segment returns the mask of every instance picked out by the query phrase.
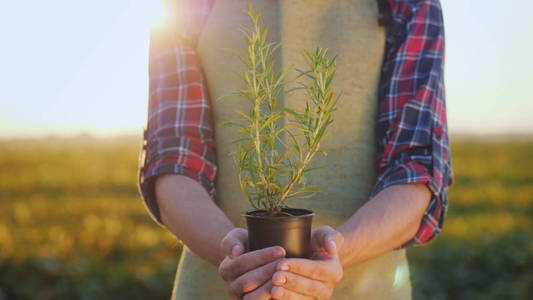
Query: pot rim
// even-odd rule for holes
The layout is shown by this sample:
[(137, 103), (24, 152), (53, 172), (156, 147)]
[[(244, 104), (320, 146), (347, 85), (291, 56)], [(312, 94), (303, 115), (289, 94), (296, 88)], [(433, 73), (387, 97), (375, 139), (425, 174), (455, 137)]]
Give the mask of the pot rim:
[(243, 217), (255, 219), (272, 219), (276, 220), (283, 219), (293, 219), (306, 218), (314, 216), (316, 214), (312, 210), (300, 208), (292, 208), (289, 207), (281, 209), (291, 209), (303, 211), (308, 212), (306, 213), (301, 215), (291, 216), (259, 216), (249, 214), (252, 212), (261, 211), (266, 211), (262, 209), (251, 209), (244, 212), (246, 213), (241, 214)]

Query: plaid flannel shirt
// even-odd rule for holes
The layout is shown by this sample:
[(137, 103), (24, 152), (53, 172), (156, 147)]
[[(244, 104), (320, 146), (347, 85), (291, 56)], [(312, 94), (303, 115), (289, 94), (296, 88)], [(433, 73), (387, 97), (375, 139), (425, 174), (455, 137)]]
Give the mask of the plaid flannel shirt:
[[(443, 77), (444, 55), (444, 33), (442, 11), (438, 0), (387, 0), (390, 7), (390, 17), (387, 25), (386, 46), (379, 89), (379, 109), (377, 125), (378, 155), (377, 159), (378, 177), (370, 199), (389, 186), (406, 183), (422, 183), (427, 185), (433, 194), (415, 237), (401, 246), (422, 245), (434, 239), (441, 231), (448, 207), (448, 188), (452, 181), (452, 177), (447, 128)], [(146, 205), (155, 221), (162, 225), (154, 190), (154, 180), (158, 175), (171, 173), (185, 175), (199, 182), (215, 200), (216, 157), (215, 153), (214, 128), (209, 97), (199, 58), (195, 50), (197, 39), (208, 16), (215, 0), (178, 0), (180, 8), (168, 6), (173, 22), (154, 27), (150, 39), (149, 70), (149, 99), (148, 118), (141, 150), (139, 174), (139, 187)], [(170, 5), (177, 5), (175, 0)]]

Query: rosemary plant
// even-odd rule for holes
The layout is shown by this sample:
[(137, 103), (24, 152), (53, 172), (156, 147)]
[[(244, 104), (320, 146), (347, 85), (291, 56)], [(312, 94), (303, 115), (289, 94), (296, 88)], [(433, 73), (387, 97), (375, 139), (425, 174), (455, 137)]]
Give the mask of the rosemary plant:
[[(318, 47), (312, 52), (304, 50), (304, 55), (308, 68), (307, 70), (294, 69), (300, 74), (294, 79), (305, 78), (307, 82), (298, 81), (298, 87), (285, 91), (285, 79), (292, 65), (282, 72), (275, 72), (273, 54), (281, 43), (266, 43), (268, 30), (264, 28), (261, 17), (254, 14), (250, 3), (246, 12), (253, 24), (253, 28), (242, 28), (247, 44), (247, 53), (235, 52), (248, 69), (243, 73), (247, 89), (232, 92), (247, 101), (251, 105), (248, 112), (237, 111), (243, 119), (238, 122), (227, 122), (221, 125), (235, 127), (242, 137), (234, 141), (238, 149), (232, 154), (238, 171), (241, 189), (254, 209), (263, 209), (270, 215), (283, 215), (282, 208), (286, 207), (285, 201), (292, 198), (308, 198), (321, 191), (319, 186), (305, 184), (304, 174), (318, 168), (310, 168), (309, 164), (315, 155), (320, 152), (320, 144), (328, 134), (327, 128), (333, 122), (332, 115), (340, 95), (336, 96), (331, 86), (336, 70), (336, 56), (331, 59), (326, 58), (327, 50)], [(282, 95), (291, 93), (298, 90), (304, 91), (307, 98), (304, 112), (298, 112), (277, 104)]]

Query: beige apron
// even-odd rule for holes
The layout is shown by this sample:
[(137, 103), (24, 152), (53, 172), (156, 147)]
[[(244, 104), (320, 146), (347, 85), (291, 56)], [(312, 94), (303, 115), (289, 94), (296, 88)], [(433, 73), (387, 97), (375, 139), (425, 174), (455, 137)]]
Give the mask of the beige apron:
[[(219, 128), (220, 123), (240, 118), (234, 110), (248, 111), (246, 102), (237, 97), (227, 97), (219, 101), (214, 100), (220, 96), (246, 87), (242, 76), (245, 66), (235, 55), (222, 49), (229, 48), (246, 52), (246, 43), (239, 24), (251, 28), (251, 22), (245, 13), (247, 3), (252, 2), (254, 8), (261, 13), (271, 41), (283, 43), (278, 52), (278, 72), (291, 64), (306, 70), (305, 60), (302, 55), (302, 49), (313, 50), (318, 46), (329, 49), (330, 58), (337, 53), (337, 71), (333, 86), (334, 90), (343, 93), (338, 103), (330, 129), (331, 133), (321, 145), (328, 156), (318, 155), (314, 164), (328, 167), (309, 173), (307, 183), (320, 185), (325, 190), (318, 197), (289, 202), (288, 206), (312, 209), (317, 213), (312, 227), (326, 225), (337, 227), (350, 217), (368, 198), (376, 179), (376, 145), (375, 128), (377, 113), (377, 92), (385, 41), (384, 28), (377, 25), (378, 11), (376, 0), (217, 0), (199, 38), (197, 48), (202, 64), (214, 113), (218, 169), (216, 185), (218, 204), (236, 226), (245, 227), (241, 213), (251, 208), (242, 194), (238, 182), (238, 175), (228, 154), (236, 149), (231, 142), (237, 138), (234, 128)], [(405, 250), (393, 251), (345, 270), (343, 279), (336, 287), (333, 299), (411, 299), (411, 289)], [(184, 247), (177, 273), (173, 298), (181, 300), (228, 299), (225, 283), (218, 276), (217, 269)], [(279, 100), (281, 104), (301, 111), (306, 100), (305, 96), (299, 91)], [(298, 73), (294, 71), (290, 78), (294, 78)]]

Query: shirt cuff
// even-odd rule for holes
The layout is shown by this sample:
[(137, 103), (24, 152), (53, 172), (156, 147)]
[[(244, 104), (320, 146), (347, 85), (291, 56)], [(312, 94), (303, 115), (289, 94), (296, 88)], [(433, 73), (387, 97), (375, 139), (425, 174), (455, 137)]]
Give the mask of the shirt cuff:
[[(146, 142), (143, 142), (143, 148), (141, 151), (138, 181), (138, 187), (144, 203), (152, 218), (156, 222), (161, 226), (166, 227), (162, 221), (160, 212), (157, 204), (155, 192), (155, 180), (159, 175), (170, 174), (184, 175), (192, 179), (201, 184), (212, 199), (214, 200), (216, 195), (215, 190), (214, 178), (216, 170), (216, 166), (212, 165), (210, 161), (196, 153), (190, 153), (191, 141), (187, 141), (189, 148), (187, 149), (168, 151), (160, 155), (153, 155), (153, 151), (147, 157), (146, 152)], [(197, 145), (201, 148), (210, 147), (206, 145)], [(214, 152), (209, 154), (214, 157)]]
[(412, 161), (405, 164), (398, 163), (383, 171), (379, 177), (370, 198), (374, 197), (382, 190), (393, 185), (400, 184), (417, 183), (426, 184), (431, 192), (431, 198), (428, 205), (425, 210), (422, 220), (414, 237), (394, 250), (406, 248), (410, 246), (421, 246), (426, 244), (435, 239), (442, 229), (448, 206), (447, 196), (448, 192), (448, 184), (443, 185), (438, 183), (431, 174), (427, 166), (417, 161)]
[(155, 196), (155, 180), (159, 175), (168, 174), (184, 175), (200, 183), (208, 193), (212, 199), (215, 199), (215, 190), (213, 182), (209, 180), (206, 176), (183, 165), (168, 163), (164, 161), (173, 160), (172, 156), (167, 158), (162, 158), (160, 161), (156, 162), (156, 166), (147, 170), (147, 172), (141, 172), (139, 178), (139, 187), (145, 206), (148, 210), (152, 218), (161, 226), (165, 226), (162, 221), (160, 213)]

